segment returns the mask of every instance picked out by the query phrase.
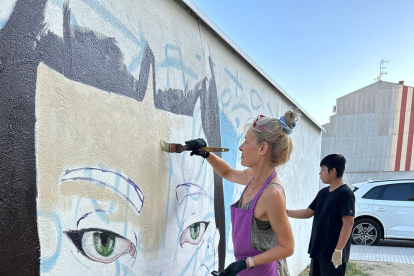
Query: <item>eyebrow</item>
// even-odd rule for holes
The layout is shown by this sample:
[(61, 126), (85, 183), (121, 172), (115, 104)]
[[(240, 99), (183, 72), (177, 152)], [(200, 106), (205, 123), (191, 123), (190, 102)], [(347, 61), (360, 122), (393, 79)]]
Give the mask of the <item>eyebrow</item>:
[(209, 197), (207, 193), (198, 185), (193, 183), (183, 183), (185, 184), (181, 184), (176, 187), (176, 197), (178, 205), (181, 205), (185, 198), (189, 196), (198, 195)]
[[(84, 219), (89, 215), (93, 213), (95, 213), (93, 212), (89, 212), (85, 214), (80, 218), (79, 219), (77, 222), (77, 229), (79, 225), (79, 222), (83, 219)], [(107, 212), (101, 209), (96, 209), (95, 212), (104, 212), (106, 213)]]
[[(83, 168), (78, 168), (70, 170), (66, 170), (61, 177), (60, 182), (80, 180), (84, 180), (97, 183), (104, 186), (109, 188), (115, 192), (123, 197), (127, 202), (131, 204), (138, 214), (140, 214), (144, 204), (145, 196), (141, 189), (130, 178), (119, 173), (114, 171), (98, 168), (87, 167)], [(128, 194), (129, 187), (133, 186), (135, 193)], [(112, 178), (115, 181), (107, 181)]]

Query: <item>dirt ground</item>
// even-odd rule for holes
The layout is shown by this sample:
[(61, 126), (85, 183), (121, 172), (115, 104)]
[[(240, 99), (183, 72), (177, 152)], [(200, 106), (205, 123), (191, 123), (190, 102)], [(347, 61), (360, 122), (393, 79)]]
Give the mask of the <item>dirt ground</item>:
[(399, 276), (414, 276), (414, 264), (395, 263), (377, 262), (358, 261), (354, 261), (362, 271), (366, 273), (367, 276), (376, 275)]
[[(394, 276), (414, 276), (414, 264), (393, 263), (379, 262), (355, 261), (351, 261), (356, 264), (359, 269), (362, 273), (346, 275), (353, 276)], [(297, 276), (305, 276), (309, 275), (309, 269), (307, 268)]]

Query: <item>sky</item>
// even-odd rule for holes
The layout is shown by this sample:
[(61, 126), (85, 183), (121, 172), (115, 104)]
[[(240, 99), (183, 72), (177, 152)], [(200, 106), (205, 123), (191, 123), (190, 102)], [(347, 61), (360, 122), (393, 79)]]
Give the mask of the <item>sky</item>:
[(336, 99), (376, 82), (379, 73), (381, 60), (390, 61), (383, 64), (386, 74), (382, 75), (382, 81), (397, 83), (403, 79), (405, 85), (414, 86), (414, 0), (276, 0), (248, 0), (192, 0), (196, 5), (278, 84), (305, 110), (320, 124), (328, 124)]

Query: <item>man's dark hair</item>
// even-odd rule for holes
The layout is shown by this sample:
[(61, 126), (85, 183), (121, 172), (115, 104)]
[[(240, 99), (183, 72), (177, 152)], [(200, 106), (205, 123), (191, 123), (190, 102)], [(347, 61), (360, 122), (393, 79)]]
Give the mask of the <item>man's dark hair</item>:
[(326, 156), (322, 159), (320, 163), (320, 167), (325, 166), (328, 168), (328, 172), (329, 172), (334, 168), (336, 169), (338, 178), (342, 178), (345, 170), (346, 159), (345, 158), (342, 154), (331, 154)]

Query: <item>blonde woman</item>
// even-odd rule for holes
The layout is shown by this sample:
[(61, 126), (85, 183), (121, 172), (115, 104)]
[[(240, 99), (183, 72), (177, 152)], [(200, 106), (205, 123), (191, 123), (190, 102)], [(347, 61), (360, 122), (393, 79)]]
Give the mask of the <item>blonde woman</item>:
[(279, 119), (272, 118), (259, 115), (251, 124), (247, 124), (247, 129), (243, 144), (238, 148), (241, 152), (241, 164), (248, 168), (244, 170), (236, 170), (219, 157), (211, 153), (197, 151), (202, 147), (207, 146), (203, 139), (197, 139), (185, 142), (191, 151), (191, 155), (199, 155), (206, 159), (211, 165), (217, 174), (229, 181), (246, 186), (239, 200), (231, 206), (232, 233), (236, 262), (232, 263), (222, 272), (212, 272), (213, 275), (226, 276), (240, 275), (245, 276), (261, 275), (284, 276), (289, 275), (285, 258), (291, 256), (294, 250), (294, 240), (291, 227), (286, 214), (286, 202), (283, 183), (277, 174), (276, 168), (288, 162), (293, 148), (293, 144), (290, 135), (300, 115), (295, 111), (288, 111)]

